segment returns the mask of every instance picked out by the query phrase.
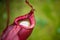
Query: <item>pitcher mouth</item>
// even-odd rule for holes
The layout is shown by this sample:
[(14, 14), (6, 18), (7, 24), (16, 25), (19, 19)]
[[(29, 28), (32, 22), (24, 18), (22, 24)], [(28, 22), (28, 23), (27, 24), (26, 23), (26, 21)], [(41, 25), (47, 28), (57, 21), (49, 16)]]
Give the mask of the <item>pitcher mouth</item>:
[(28, 27), (30, 26), (30, 23), (27, 21), (23, 21), (18, 24), (21, 25)]
[(32, 10), (27, 14), (22, 16), (17, 17), (14, 22), (17, 26), (18, 25), (20, 24), (18, 22), (23, 20), (23, 21), (27, 19), (29, 20), (30, 24), (31, 25), (29, 27), (25, 26), (26, 27), (23, 26), (25, 25), (19, 25), (24, 27), (24, 28), (33, 28), (31, 26), (33, 26), (34, 22), (34, 14), (33, 16), (34, 12), (34, 9)]
[(24, 19), (26, 20), (22, 20), (18, 22), (18, 24), (24, 26), (25, 27), (29, 27), (31, 25), (29, 19)]

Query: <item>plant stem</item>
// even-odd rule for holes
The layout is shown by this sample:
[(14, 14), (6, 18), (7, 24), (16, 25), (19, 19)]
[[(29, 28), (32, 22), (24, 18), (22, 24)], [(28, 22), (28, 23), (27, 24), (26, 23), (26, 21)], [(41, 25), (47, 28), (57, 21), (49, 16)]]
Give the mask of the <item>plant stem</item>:
[(9, 4), (9, 0), (6, 0), (6, 4), (7, 16), (7, 23), (6, 27), (10, 26), (9, 25), (10, 17), (10, 9)]

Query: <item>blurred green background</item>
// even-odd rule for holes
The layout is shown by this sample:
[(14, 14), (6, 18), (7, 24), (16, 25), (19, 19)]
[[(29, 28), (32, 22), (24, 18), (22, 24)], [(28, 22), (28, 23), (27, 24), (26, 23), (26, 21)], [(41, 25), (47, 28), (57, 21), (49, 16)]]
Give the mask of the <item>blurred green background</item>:
[[(29, 0), (30, 4), (32, 4), (35, 10), (34, 16), (35, 14), (36, 23), (35, 27), (31, 35), (28, 39), (29, 40), (60, 40), (60, 0)], [(10, 0), (10, 24), (12, 24), (15, 18), (22, 15), (26, 14), (30, 11), (30, 7), (25, 3), (25, 0)], [(6, 8), (6, 1), (4, 0), (0, 0), (0, 36), (2, 32), (6, 26), (7, 13)]]

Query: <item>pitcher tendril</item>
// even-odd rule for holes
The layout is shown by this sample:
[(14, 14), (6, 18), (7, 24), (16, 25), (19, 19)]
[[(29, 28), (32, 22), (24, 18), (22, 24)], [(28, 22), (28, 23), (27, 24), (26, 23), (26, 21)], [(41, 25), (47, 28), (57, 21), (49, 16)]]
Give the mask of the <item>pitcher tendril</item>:
[(27, 1), (29, 0), (25, 0), (26, 4), (28, 4), (33, 10), (33, 6)]

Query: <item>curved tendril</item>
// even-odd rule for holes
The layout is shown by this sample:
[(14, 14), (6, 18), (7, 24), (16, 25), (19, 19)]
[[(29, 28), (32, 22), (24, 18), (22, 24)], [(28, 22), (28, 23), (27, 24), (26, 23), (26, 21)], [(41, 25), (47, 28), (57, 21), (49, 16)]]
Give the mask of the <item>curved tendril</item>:
[(31, 13), (34, 13), (35, 9), (33, 7), (28, 1), (29, 0), (25, 0), (26, 4), (28, 4), (29, 7), (31, 7), (31, 9), (28, 15), (29, 17), (33, 14)]
[(33, 6), (27, 1), (29, 0), (25, 0), (25, 1), (33, 10)]

